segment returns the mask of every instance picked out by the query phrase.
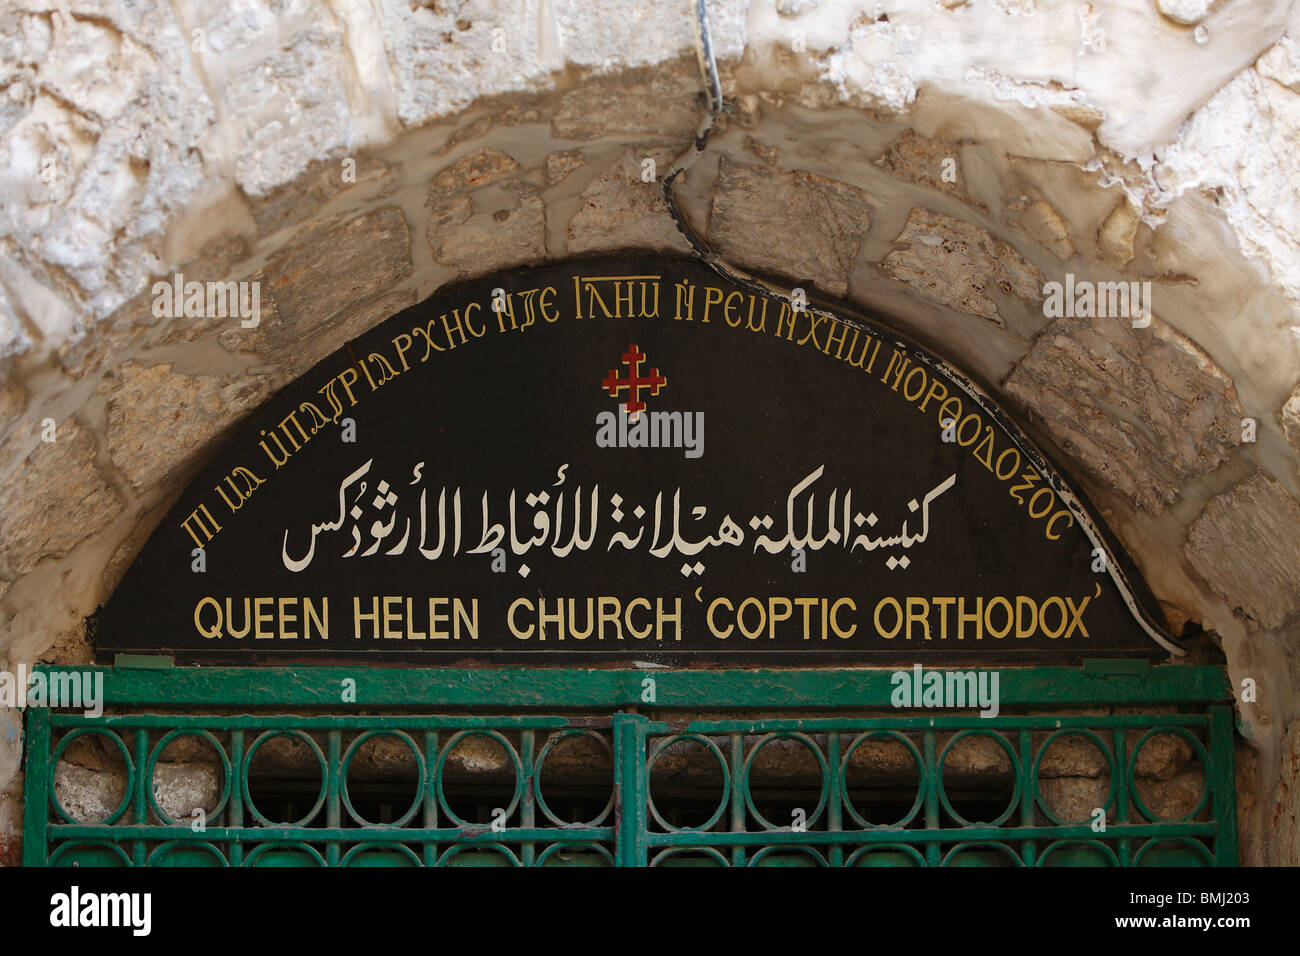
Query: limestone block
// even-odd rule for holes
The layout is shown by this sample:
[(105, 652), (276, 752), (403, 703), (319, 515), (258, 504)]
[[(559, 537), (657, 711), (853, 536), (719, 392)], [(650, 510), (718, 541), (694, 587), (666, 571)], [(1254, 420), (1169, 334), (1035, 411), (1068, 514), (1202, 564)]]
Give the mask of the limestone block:
[(440, 198), (488, 185), (511, 176), (520, 170), (520, 164), (505, 152), (495, 148), (483, 148), (444, 168), (433, 177), (430, 187), (430, 198)]
[(1034, 305), (1039, 301), (1043, 278), (1038, 269), (1023, 259), (1013, 247), (973, 224), (921, 208), (913, 208), (902, 231), (895, 241), (899, 248), (888, 254), (879, 265), (885, 274), (909, 285), (924, 297), (958, 311), (973, 314), (999, 325), (1003, 324), (997, 305), (987, 292), (991, 284)]
[[(904, 179), (938, 191), (968, 203), (974, 203), (967, 191), (959, 160), (958, 144), (950, 141), (926, 138), (909, 128), (889, 143), (882, 154), (876, 161), (877, 165)], [(945, 176), (946, 169), (952, 170), (952, 176)]]
[(285, 323), (314, 323), (365, 301), (410, 276), (412, 269), (409, 228), (401, 208), (386, 206), (350, 219), (342, 215), (323, 220), (302, 231), (289, 246), (274, 257), (265, 268), (265, 287), (275, 305), (276, 312)]
[(1285, 436), (1288, 442), (1296, 451), (1297, 455), (1300, 455), (1300, 386), (1298, 386), (1282, 407), (1279, 413)]
[(555, 151), (547, 155), (545, 165), (547, 187), (553, 186), (561, 182), (573, 171), (587, 164), (587, 160), (580, 149)]
[[(0, 388), (0, 448), (6, 447), (5, 442), (22, 420), (28, 406), (28, 394), (24, 388), (11, 380), (6, 380)], [(6, 473), (9, 463), (0, 457), (0, 475)]]
[[(1042, 754), (1039, 766), (1039, 775), (1044, 778), (1073, 777), (1099, 778), (1108, 775), (1108, 766), (1104, 757), (1093, 743), (1085, 738), (1070, 735), (1057, 737), (1048, 747), (1046, 753)], [(1041, 749), (1048, 735), (1036, 733), (1034, 743), (1036, 751)]]
[(800, 741), (788, 739), (775, 739), (766, 744), (754, 755), (751, 748), (750, 775), (750, 787), (766, 787), (797, 786), (803, 782), (817, 779), (820, 773), (818, 760), (812, 751)]
[(1216, 594), (1264, 628), (1276, 629), (1300, 607), (1300, 505), (1277, 481), (1258, 473), (1226, 493), (1212, 499), (1189, 529), (1183, 552)]
[[(695, 29), (690, 6), (684, 8), (667, 4), (624, 3), (620, 0), (552, 0), (557, 40), (566, 61), (573, 65), (607, 71), (616, 61), (624, 67), (638, 67), (685, 55), (694, 56)], [(708, 10), (714, 55), (720, 61), (739, 58), (745, 47), (749, 0), (710, 0)]]
[(173, 820), (189, 822), (193, 810), (200, 809), (207, 814), (215, 808), (220, 798), (224, 782), (224, 768), (218, 763), (184, 763), (159, 761), (155, 766), (151, 784), (158, 807)]
[(373, 85), (388, 84), (394, 97), (397, 119), (408, 129), (453, 115), (481, 97), (513, 93), (535, 93), (548, 89), (552, 82), (552, 71), (564, 68), (550, 8), (537, 0), (524, 0), (520, 3), (493, 0), (471, 3), (430, 0), (379, 0), (350, 23), (364, 41)]
[[(851, 186), (811, 173), (737, 163), (724, 156), (721, 161), (708, 223), (709, 238), (723, 256), (743, 267), (783, 277), (796, 285), (810, 281), (829, 295), (843, 296), (863, 237), (868, 229), (870, 208), (867, 194)], [(787, 222), (798, 222), (799, 241), (792, 242)]]
[(177, 373), (167, 364), (148, 366), (130, 361), (114, 372), (102, 386), (108, 394), (107, 442), (113, 463), (139, 492), (151, 491), (179, 473), (217, 434), (259, 405), (270, 393), (269, 379), (260, 375), (218, 378)]
[[(967, 736), (958, 741), (948, 752), (942, 768), (945, 783), (965, 783), (992, 782), (1002, 778), (1010, 778), (1012, 765), (1004, 749), (988, 736)], [(942, 754), (951, 741), (951, 735), (940, 735), (937, 745), (938, 753)]]
[(1183, 25), (1195, 25), (1201, 22), (1208, 14), (1210, 9), (1213, 4), (1213, 0), (1156, 0), (1156, 6), (1162, 14), (1174, 22)]
[(125, 768), (114, 768), (102, 771), (74, 765), (61, 759), (54, 770), (54, 792), (59, 804), (74, 821), (81, 823), (97, 823), (109, 817), (120, 805), (126, 793), (128, 778)]
[(1045, 425), (1056, 441), (1081, 467), (1149, 513), (1157, 514), (1178, 497), (1185, 482), (1214, 470), (1233, 452), (1244, 414), (1231, 381), (1198, 347), (1154, 316), (1150, 328), (1133, 329), (1128, 318), (1060, 318), (1043, 331), (1004, 383), (1005, 390)]
[[(175, 308), (172, 315), (155, 316), (155, 282), (174, 283), (178, 274), (186, 284), (192, 281), (213, 282), (243, 279), (249, 268), (243, 264), (250, 256), (248, 244), (240, 237), (212, 241), (173, 272), (152, 275), (140, 290), (111, 314), (97, 323), (88, 335), (67, 341), (58, 352), (59, 362), (70, 375), (84, 378), (115, 364), (121, 355), (140, 348), (167, 348), (176, 344), (192, 342), (240, 323), (238, 318), (210, 315), (185, 317), (182, 308)], [(260, 304), (263, 318), (274, 309), (274, 304), (262, 294)]]
[[(1086, 778), (1066, 776), (1053, 778), (1039, 777), (1038, 790), (1045, 802), (1059, 820), (1076, 823), (1091, 823), (1094, 819), (1094, 810), (1105, 805), (1111, 784), (1108, 778)], [(1113, 806), (1107, 813), (1107, 818), (1113, 821), (1115, 817)]]
[(375, 157), (342, 157), (311, 162), (301, 175), (271, 190), (261, 200), (251, 203), (251, 212), (258, 227), (263, 233), (270, 233), (308, 218), (316, 213), (327, 203), (333, 201), (346, 201), (345, 195), (348, 191), (388, 179), (394, 172), (391, 165)]
[(22, 712), (15, 708), (7, 707), (0, 711), (0, 793), (4, 793), (10, 786), (15, 777), (21, 775), (23, 730)]
[(1300, 93), (1300, 42), (1290, 36), (1283, 38), (1260, 57), (1254, 66), (1258, 73), (1284, 86), (1294, 93)]
[(436, 261), (456, 269), (464, 276), (480, 275), (515, 265), (540, 263), (545, 257), (545, 206), (536, 188), (524, 183), (513, 183), (500, 191), (500, 199), (496, 201), (483, 200), (487, 207), (479, 211), (471, 196), (463, 195), (433, 206), (428, 229), (428, 241)]
[(234, 180), (245, 193), (259, 198), (296, 179), (321, 158), (343, 153), (358, 138), (365, 116), (354, 116), (349, 98), (354, 89), (355, 67), (345, 44), (346, 24), (323, 5), (295, 3), (272, 7), (255, 0), (232, 0), (231, 4), (205, 9), (194, 25), (205, 32), (198, 51), (190, 50), (206, 75), (222, 92), (223, 112), (234, 135)]
[(1020, 218), (1020, 223), (1029, 235), (1049, 249), (1059, 259), (1063, 261), (1073, 257), (1074, 248), (1067, 226), (1055, 208), (1044, 200), (1037, 200), (1029, 205)]
[(9, 174), (0, 188), (0, 204), (8, 210), (0, 231), (15, 238), (23, 267), (36, 276), (57, 272), (59, 287), (83, 314), (105, 316), (132, 295), (149, 276), (149, 246), (160, 242), (171, 221), (204, 179), (202, 154), (194, 147), (216, 117), (173, 9), (163, 3), (66, 4), (52, 11), (41, 7), (0, 20), (0, 73), (10, 74), (0, 118), (0, 163)]
[(1284, 866), (1300, 866), (1300, 788), (1294, 784), (1300, 777), (1300, 720), (1290, 724), (1282, 741), (1280, 775), (1282, 784), (1278, 789), (1268, 822), (1272, 828), (1272, 839), (1269, 846), (1270, 855), (1269, 864)]
[(794, 17), (805, 11), (816, 9), (822, 0), (776, 0), (776, 7), (778, 14), (784, 17)]
[(5, 292), (0, 288), (0, 362), (24, 352), (30, 347), (31, 341), (29, 336), (13, 313), (11, 304)]
[(415, 303), (416, 293), (411, 289), (399, 290), (381, 294), (329, 315), (306, 316), (294, 323), (287, 322), (276, 310), (264, 314), (261, 324), (255, 329), (229, 328), (218, 337), (221, 344), (232, 352), (257, 355), (267, 362), (281, 368), (285, 377), (291, 379), (300, 376), (338, 349), (391, 316)]
[[(1135, 774), (1139, 777), (1162, 781), (1170, 780), (1176, 775), (1185, 771), (1195, 758), (1191, 744), (1178, 734), (1160, 733), (1149, 737), (1139, 752), (1134, 769)], [(1128, 732), (1126, 746), (1130, 754), (1140, 735), (1134, 732)]]
[[(570, 221), (568, 228), (568, 251), (572, 254), (619, 248), (652, 250), (660, 252), (690, 253), (691, 245), (676, 227), (665, 205), (661, 176), (673, 160), (673, 149), (664, 147), (627, 149), (606, 172), (595, 178), (579, 197), (581, 205)], [(648, 158), (655, 162), (655, 178), (648, 182), (642, 180), (643, 161)]]
[(480, 115), (464, 126), (456, 130), (435, 153), (440, 156), (452, 151), (464, 143), (480, 138), (490, 132), (529, 123), (537, 123), (543, 120), (543, 112), (534, 106), (516, 104), (501, 110), (497, 110)]
[(542, 782), (550, 784), (600, 786), (613, 788), (613, 760), (609, 747), (588, 736), (576, 736), (563, 739), (551, 748), (541, 766), (540, 775)]
[(107, 524), (121, 511), (122, 500), (95, 465), (95, 437), (70, 418), (56, 425), (55, 442), (38, 441), (33, 449), (0, 484), (0, 573), (8, 577), (28, 573), (42, 557), (61, 557), (81, 541)]
[[(323, 772), (321, 764), (311, 747), (302, 738), (279, 735), (266, 739), (254, 754), (249, 770), (249, 779), (268, 778), (319, 781)], [(309, 734), (324, 753), (328, 744), (323, 733)]]
[[(876, 738), (861, 741), (851, 754), (846, 772), (851, 783), (860, 784), (870, 781), (878, 783), (891, 783), (898, 786), (915, 785), (918, 778), (917, 763), (905, 746), (897, 740), (886, 738)], [(845, 750), (850, 745), (846, 741)]]
[(503, 747), (497, 742), (483, 736), (469, 736), (461, 739), (447, 757), (443, 771), (450, 779), (483, 778), (499, 778), (512, 773), (513, 764)]
[(1263, 79), (1257, 70), (1246, 70), (1227, 83), (1187, 120), (1176, 142), (1162, 152), (1153, 173), (1167, 196), (1194, 191), (1213, 192), (1241, 253), (1261, 261), (1270, 273), (1271, 285), (1280, 288), (1292, 303), (1300, 303), (1300, 176), (1300, 96), (1287, 86)]
[(24, 775), (16, 772), (10, 780), (8, 787), (0, 787), (0, 867), (21, 867), (24, 817), (23, 794)]
[(1098, 234), (1098, 248), (1104, 260), (1113, 267), (1122, 270), (1135, 256), (1135, 242), (1139, 218), (1137, 210), (1125, 199), (1105, 220)]
[(590, 140), (605, 137), (628, 136), (647, 141), (686, 142), (696, 133), (702, 113), (697, 97), (702, 88), (693, 58), (690, 62), (674, 69), (664, 68), (629, 72), (617, 77), (592, 77), (564, 95), (552, 124), (553, 135), (562, 139)]
[(1138, 775), (1134, 787), (1155, 820), (1174, 820), (1186, 817), (1199, 803), (1207, 785), (1203, 772), (1198, 765), (1195, 769), (1180, 773), (1168, 780), (1157, 783)]

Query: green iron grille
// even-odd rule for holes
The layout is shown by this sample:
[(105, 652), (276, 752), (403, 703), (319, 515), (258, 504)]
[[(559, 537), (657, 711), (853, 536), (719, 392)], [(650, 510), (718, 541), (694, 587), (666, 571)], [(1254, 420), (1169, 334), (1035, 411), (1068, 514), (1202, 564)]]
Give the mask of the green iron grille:
[[(148, 712), (94, 716), (38, 709), (27, 711), (26, 865), (398, 866), (671, 866), (1236, 865), (1232, 710), (1217, 668), (1167, 667), (1103, 680), (1061, 667), (1003, 671), (1003, 707), (1030, 707), (1052, 687), (1054, 705), (1155, 702), (1164, 713), (1039, 716), (927, 716), (915, 710), (871, 718), (799, 716), (669, 721), (627, 711), (644, 697), (644, 672), (558, 671), (510, 672), (388, 672), (319, 668), (249, 671), (236, 669), (106, 670), (110, 703), (134, 702)], [(657, 704), (713, 710), (749, 707), (754, 697), (797, 704), (820, 694), (823, 707), (880, 707), (887, 673), (839, 671), (656, 673)], [(1063, 818), (1044, 795), (1041, 771), (1048, 748), (1067, 742), (1092, 749), (1108, 777), (1102, 832), (1091, 821)], [(159, 800), (159, 763), (165, 749), (179, 741), (211, 750), (221, 770), (220, 796), (202, 823), (169, 817)], [(62, 805), (55, 767), (88, 734), (123, 768), (121, 798), (91, 821), (79, 821)], [(1137, 769), (1144, 747), (1179, 739), (1204, 769), (1199, 798), (1177, 818), (1163, 819), (1143, 798)], [(411, 786), (379, 820), (352, 781), (352, 761), (376, 739), (401, 752)], [(559, 777), (548, 762), (577, 740), (606, 759), (612, 780), (577, 816), (547, 790)], [(507, 759), (491, 815), (467, 810), (447, 758), (470, 742), (488, 745)], [(252, 766), (259, 750), (289, 745), (315, 773), (290, 814), (257, 795)], [(946, 768), (967, 738), (977, 738), (1004, 771), (996, 805), (964, 803)], [(903, 758), (889, 804), (882, 804), (855, 769), (855, 752), (883, 745)], [(195, 713), (204, 708), (320, 709), (344, 674), (356, 678), (367, 713)], [(686, 749), (705, 761), (707, 784), (684, 809), (671, 787), (673, 764)], [(808, 773), (792, 793), (764, 767), (771, 748), (795, 752)], [(428, 708), (588, 709), (608, 705), (605, 715), (427, 713)]]

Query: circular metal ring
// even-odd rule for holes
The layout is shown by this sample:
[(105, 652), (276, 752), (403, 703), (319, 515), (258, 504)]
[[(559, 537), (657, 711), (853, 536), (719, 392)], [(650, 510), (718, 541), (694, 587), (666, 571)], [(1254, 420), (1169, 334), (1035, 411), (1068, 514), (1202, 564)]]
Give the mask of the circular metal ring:
[[(50, 767), (57, 767), (58, 761), (68, 745), (73, 741), (87, 735), (99, 735), (112, 739), (122, 753), (127, 771), (127, 781), (122, 801), (110, 815), (99, 821), (91, 821), (98, 825), (111, 826), (124, 814), (131, 801), (135, 786), (136, 770), (128, 749), (117, 733), (101, 728), (79, 728), (63, 736), (53, 751), (50, 762)], [(68, 823), (77, 824), (88, 822), (75, 819), (65, 811), (58, 799), (55, 789), (55, 773), (50, 773), (49, 778), (48, 795), (57, 813)]]
[[(852, 820), (864, 828), (888, 827), (892, 828), (904, 826), (914, 818), (923, 804), (927, 777), (922, 756), (912, 741), (903, 734), (892, 730), (879, 730), (860, 734), (845, 751), (840, 768), (840, 777), (842, 801)], [(849, 798), (847, 787), (847, 775), (851, 756), (863, 742), (874, 738), (896, 739), (904, 744), (915, 763), (918, 771), (917, 795), (911, 808), (897, 821), (887, 824), (873, 824), (859, 814)]]
[(615, 866), (615, 860), (613, 854), (605, 847), (593, 842), (571, 844), (565, 843), (556, 843), (549, 847), (537, 857), (535, 866), (556, 865), (564, 864), (547, 864), (552, 855), (564, 850), (595, 850), (606, 862), (610, 866)]
[(169, 858), (173, 850), (202, 850), (209, 854), (217, 860), (220, 867), (228, 867), (229, 863), (225, 856), (217, 846), (207, 841), (171, 840), (161, 844), (148, 856), (147, 866), (154, 866), (170, 865), (188, 867), (204, 866), (189, 859), (184, 862), (173, 864), (163, 862)]
[[(698, 733), (685, 733), (666, 737), (658, 743), (647, 759), (646, 768), (647, 790), (646, 794), (648, 810), (653, 818), (664, 830), (677, 832), (696, 831), (705, 831), (711, 828), (721, 817), (727, 806), (730, 792), (731, 777), (726, 758), (716, 744), (706, 736)], [(722, 797), (712, 816), (702, 825), (694, 827), (675, 827), (667, 823), (659, 813), (653, 797), (653, 786), (652, 779), (654, 764), (670, 744), (687, 740), (692, 740), (702, 743), (712, 752), (719, 762), (723, 775)]]
[(1051, 822), (1059, 826), (1063, 826), (1088, 821), (1067, 821), (1059, 818), (1048, 805), (1039, 788), (1039, 771), (1044, 755), (1056, 739), (1068, 736), (1076, 736), (1087, 740), (1093, 744), (1106, 762), (1110, 778), (1110, 785), (1107, 796), (1100, 808), (1104, 811), (1110, 808), (1118, 793), (1119, 772), (1109, 749), (1098, 735), (1086, 729), (1065, 728), (1052, 733), (1043, 743), (1035, 758), (1031, 771), (1031, 791), (1038, 806)]
[[(82, 848), (86, 848), (98, 851), (109, 851), (122, 861), (118, 865), (125, 867), (131, 867), (131, 860), (122, 848), (114, 843), (105, 841), (83, 840), (82, 841), (68, 842), (61, 845), (50, 855), (48, 863), (50, 867), (60, 866), (62, 857), (71, 851)], [(79, 861), (74, 859), (68, 866), (80, 866)]]
[[(245, 856), (241, 865), (249, 867), (257, 866), (256, 860), (265, 853), (277, 850), (292, 850), (296, 852), (305, 854), (311, 862), (318, 866), (323, 867), (327, 865), (322, 855), (315, 848), (304, 842), (298, 841), (291, 842), (268, 842), (258, 845)], [(294, 866), (301, 866), (301, 863), (295, 863)]]
[[(369, 730), (358, 736), (351, 744), (341, 760), (340, 767), (342, 803), (353, 820), (365, 827), (382, 828), (400, 828), (410, 821), (421, 807), (424, 789), (425, 771), (425, 764), (423, 756), (411, 737), (403, 731), (388, 729)], [(405, 743), (415, 757), (418, 773), (416, 790), (411, 806), (400, 818), (388, 824), (382, 824), (368, 820), (356, 811), (351, 802), (348, 781), (348, 775), (351, 761), (359, 749), (367, 740), (385, 736), (395, 737)]]
[(1082, 838), (1068, 838), (1055, 841), (1047, 846), (1037, 858), (1035, 866), (1044, 866), (1043, 861), (1060, 847), (1069, 846), (1086, 846), (1103, 851), (1107, 861), (1106, 865), (1116, 867), (1120, 866), (1118, 858), (1112, 849), (1100, 841)]
[(197, 729), (179, 729), (170, 732), (160, 739), (151, 753), (146, 765), (147, 794), (150, 808), (168, 825), (188, 825), (188, 821), (180, 821), (173, 818), (162, 810), (157, 801), (154, 786), (154, 775), (157, 763), (166, 747), (174, 740), (184, 736), (192, 736), (209, 742), (213, 747), (220, 758), (223, 770), (223, 784), (221, 796), (213, 809), (204, 813), (213, 817), (221, 813), (227, 803), (231, 790), (232, 768), (224, 748), (214, 735), (207, 730)]
[(767, 734), (758, 741), (752, 749), (744, 762), (742, 770), (742, 784), (746, 806), (757, 822), (767, 830), (786, 830), (791, 828), (777, 827), (764, 818), (753, 803), (749, 778), (753, 762), (760, 749), (772, 741), (779, 739), (789, 739), (797, 741), (811, 751), (816, 758), (820, 771), (822, 784), (818, 803), (813, 813), (807, 817), (806, 826), (810, 827), (817, 821), (827, 804), (831, 785), (829, 768), (824, 756), (813, 740), (805, 734), (792, 731), (781, 731)]
[(598, 826), (609, 816), (614, 806), (614, 794), (611, 780), (611, 792), (607, 805), (590, 821), (564, 821), (552, 812), (545, 800), (542, 792), (541, 773), (543, 762), (555, 745), (566, 739), (586, 736), (597, 740), (603, 745), (613, 761), (613, 752), (609, 742), (606, 738), (590, 729), (570, 728), (551, 736), (542, 749), (534, 765), (534, 795), (537, 804), (547, 819), (562, 827)]
[[(326, 759), (320, 748), (312, 738), (301, 730), (292, 730), (280, 729), (263, 732), (248, 748), (241, 766), (241, 788), (246, 807), (256, 820), (265, 826), (303, 826), (316, 816), (324, 804), (327, 790), (328, 768)], [(280, 736), (288, 737), (305, 741), (318, 760), (321, 773), (321, 782), (319, 795), (315, 803), (305, 816), (291, 822), (273, 822), (261, 814), (251, 797), (249, 786), (249, 772), (252, 760), (257, 750), (267, 741)]]
[(991, 847), (999, 851), (1013, 861), (1015, 865), (1023, 867), (1024, 863), (1020, 856), (1004, 843), (993, 841), (970, 841), (957, 844), (945, 855), (940, 865), (945, 867), (949, 866), (952, 859), (968, 849), (979, 847)]
[(515, 775), (515, 788), (511, 801), (505, 811), (505, 819), (509, 819), (520, 801), (523, 788), (524, 774), (521, 759), (506, 737), (497, 731), (481, 729), (471, 729), (457, 732), (442, 750), (435, 766), (435, 781), (438, 803), (454, 824), (460, 827), (467, 827), (476, 825), (460, 818), (448, 805), (443, 788), (443, 770), (447, 759), (460, 741), (469, 737), (483, 737), (496, 741), (505, 751), (514, 767)]
[(1156, 837), (1149, 840), (1140, 847), (1133, 857), (1132, 863), (1134, 867), (1139, 866), (1144, 855), (1152, 848), (1162, 843), (1173, 843), (1190, 845), (1204, 861), (1206, 866), (1212, 866), (1214, 862), (1213, 856), (1209, 850), (1201, 841), (1188, 837), (1177, 838), (1161, 837)]
[(843, 866), (848, 867), (863, 865), (855, 862), (860, 858), (875, 852), (890, 850), (902, 851), (912, 859), (917, 866), (923, 867), (927, 866), (924, 856), (915, 848), (909, 845), (900, 843), (874, 844), (861, 847), (848, 857)]
[(408, 847), (403, 844), (374, 841), (359, 844), (350, 849), (342, 858), (340, 862), (340, 867), (347, 867), (365, 865), (356, 863), (357, 859), (374, 850), (397, 851), (407, 861), (402, 865), (420, 867), (422, 866), (420, 858)]
[(702, 847), (673, 847), (665, 850), (657, 855), (649, 865), (653, 868), (659, 866), (663, 860), (679, 855), (693, 854), (697, 853), (716, 860), (720, 866), (729, 867), (730, 863), (723, 854), (714, 848), (700, 846)]
[(747, 866), (752, 867), (757, 866), (762, 859), (770, 854), (774, 854), (794, 852), (800, 855), (807, 856), (815, 860), (819, 866), (829, 866), (824, 856), (811, 847), (802, 845), (777, 845), (765, 847), (757, 852), (749, 859)]
[[(1146, 818), (1153, 822), (1181, 822), (1193, 820), (1206, 806), (1209, 796), (1208, 776), (1210, 764), (1203, 743), (1185, 728), (1173, 726), (1151, 728), (1139, 738), (1131, 753), (1127, 768), (1129, 791), (1135, 805)], [(1191, 742), (1194, 751), (1201, 763), (1203, 776), (1201, 797), (1194, 809), (1184, 816), (1167, 818), (1153, 813), (1141, 798), (1136, 785), (1135, 771), (1137, 758), (1142, 748), (1150, 738), (1159, 734), (1168, 734), (1182, 737)]]
[[(964, 826), (972, 826), (983, 825), (996, 827), (1006, 821), (1018, 805), (1023, 785), (1020, 765), (1014, 750), (1007, 740), (999, 734), (991, 730), (963, 730), (955, 735), (944, 749), (938, 760), (938, 792), (943, 807), (955, 821)], [(1002, 814), (992, 821), (971, 821), (964, 818), (953, 809), (946, 794), (943, 780), (946, 757), (955, 745), (965, 737), (984, 736), (995, 740), (1009, 757), (1015, 781), (1015, 787), (1007, 808)]]
[(511, 866), (518, 867), (522, 865), (517, 857), (504, 845), (500, 843), (479, 844), (458, 844), (453, 846), (444, 853), (438, 862), (438, 866), (457, 865), (476, 865), (472, 863), (466, 864), (448, 864), (447, 860), (467, 852), (481, 853), (484, 849), (505, 857)]

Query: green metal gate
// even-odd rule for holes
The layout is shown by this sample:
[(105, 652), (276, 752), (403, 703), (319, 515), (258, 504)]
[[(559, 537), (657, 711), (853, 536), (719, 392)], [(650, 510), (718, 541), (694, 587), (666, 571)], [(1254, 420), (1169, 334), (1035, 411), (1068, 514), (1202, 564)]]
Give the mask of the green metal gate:
[[(1221, 668), (1090, 663), (1081, 668), (1000, 669), (1000, 717), (890, 709), (891, 671), (846, 669), (753, 671), (285, 668), (45, 669), (45, 673), (101, 672), (108, 709), (102, 716), (36, 708), (27, 710), (25, 865), (50, 865), (412, 865), (813, 865), (1237, 865), (1232, 708)], [(1105, 821), (1061, 819), (1042, 794), (1040, 771), (1047, 748), (1066, 738), (1097, 750), (1111, 784), (1101, 808)], [(610, 800), (586, 820), (569, 820), (548, 802), (542, 777), (555, 749), (576, 736), (608, 750), (613, 776)], [(163, 750), (180, 739), (214, 750), (223, 774), (219, 800), (202, 821), (170, 818), (158, 800), (156, 775)], [(1157, 737), (1183, 741), (1203, 767), (1203, 790), (1190, 812), (1164, 820), (1143, 800), (1135, 769), (1143, 748)], [(465, 818), (448, 798), (447, 756), (474, 737), (505, 752), (514, 787), (491, 821)], [(55, 770), (70, 747), (90, 735), (123, 767), (121, 800), (97, 820), (79, 820), (60, 803)], [(1011, 770), (1012, 791), (1004, 809), (968, 818), (944, 785), (948, 755), (965, 738), (984, 738)], [(250, 768), (257, 752), (280, 737), (316, 762), (320, 787), (294, 819), (280, 820), (250, 790)], [(370, 819), (349, 784), (350, 765), (363, 746), (378, 737), (400, 750), (417, 777), (413, 799), (388, 821)], [(855, 750), (881, 741), (914, 762), (915, 796), (900, 817), (876, 820), (856, 802), (850, 780)], [(762, 750), (777, 743), (804, 749), (820, 785), (793, 819), (770, 819), (752, 783)], [(717, 799), (689, 822), (657, 804), (651, 787), (660, 761), (686, 745), (716, 760)], [(763, 712), (762, 716), (703, 720), (679, 714), (693, 712)], [(871, 716), (816, 716), (832, 710)]]

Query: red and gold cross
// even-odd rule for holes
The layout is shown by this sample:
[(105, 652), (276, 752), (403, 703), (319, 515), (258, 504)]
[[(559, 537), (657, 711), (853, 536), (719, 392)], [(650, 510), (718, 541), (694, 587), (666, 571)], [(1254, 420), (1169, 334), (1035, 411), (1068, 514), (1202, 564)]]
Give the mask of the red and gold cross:
[(646, 376), (641, 376), (640, 367), (646, 357), (638, 348), (637, 344), (632, 344), (627, 352), (622, 355), (623, 364), (628, 365), (628, 374), (626, 378), (619, 378), (617, 370), (611, 369), (601, 384), (611, 397), (617, 398), (622, 390), (626, 389), (629, 397), (624, 406), (630, 418), (635, 419), (636, 414), (647, 407), (641, 398), (641, 388), (649, 389), (649, 396), (657, 396), (661, 388), (666, 387), (667, 377), (660, 375), (658, 368), (651, 368)]

